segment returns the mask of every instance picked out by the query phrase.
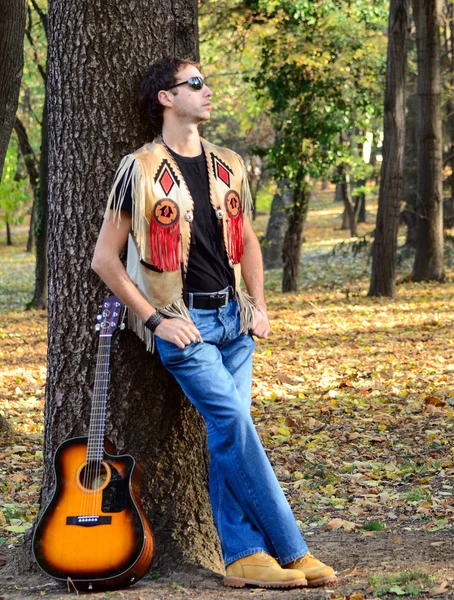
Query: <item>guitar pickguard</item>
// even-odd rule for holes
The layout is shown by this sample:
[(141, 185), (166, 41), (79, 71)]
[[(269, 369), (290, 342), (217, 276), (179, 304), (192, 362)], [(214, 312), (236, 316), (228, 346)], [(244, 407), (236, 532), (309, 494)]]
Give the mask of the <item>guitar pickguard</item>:
[(103, 491), (102, 494), (102, 499), (101, 510), (105, 513), (116, 513), (121, 512), (126, 509), (128, 503), (129, 491), (129, 482), (127, 478), (123, 478), (114, 466), (110, 464), (111, 472), (111, 477), (109, 483)]

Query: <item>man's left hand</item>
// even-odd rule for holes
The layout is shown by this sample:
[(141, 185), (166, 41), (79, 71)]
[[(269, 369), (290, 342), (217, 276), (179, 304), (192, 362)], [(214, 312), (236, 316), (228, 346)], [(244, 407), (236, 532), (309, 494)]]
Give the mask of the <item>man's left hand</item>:
[(267, 337), (270, 332), (270, 325), (267, 314), (259, 310), (255, 310), (254, 316), (251, 328), (250, 330), (252, 334), (259, 338), (263, 339)]

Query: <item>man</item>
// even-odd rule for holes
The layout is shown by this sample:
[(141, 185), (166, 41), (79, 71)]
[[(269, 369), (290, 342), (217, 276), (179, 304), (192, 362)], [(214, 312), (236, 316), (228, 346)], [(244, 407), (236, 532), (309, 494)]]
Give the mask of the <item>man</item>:
[[(118, 170), (93, 258), (92, 267), (130, 310), (129, 324), (151, 349), (156, 345), (164, 365), (176, 378), (186, 395), (206, 420), (210, 457), (210, 499), (226, 566), (225, 584), (239, 588), (247, 584), (268, 587), (318, 586), (336, 580), (333, 569), (320, 562), (309, 553), (256, 432), (250, 415), (253, 337), (265, 338), (270, 330), (263, 288), (263, 271), (260, 247), (250, 223), (251, 201), (246, 171), (242, 159), (232, 151), (215, 146), (200, 138), (197, 126), (210, 118), (211, 91), (194, 62), (171, 57), (153, 63), (141, 84), (139, 102), (158, 138), (124, 159)], [(127, 272), (118, 257), (128, 238)], [(242, 275), (248, 294), (239, 288)]]

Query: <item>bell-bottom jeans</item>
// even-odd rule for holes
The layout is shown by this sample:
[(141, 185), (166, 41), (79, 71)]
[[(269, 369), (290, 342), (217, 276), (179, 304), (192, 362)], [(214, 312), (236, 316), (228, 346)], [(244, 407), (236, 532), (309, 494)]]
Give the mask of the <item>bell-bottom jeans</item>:
[(250, 414), (252, 370), (252, 354), (256, 344), (250, 334), (238, 335), (239, 325), (238, 303), (231, 299), (226, 306), (218, 309), (191, 309), (190, 314), (204, 341), (192, 343), (182, 349), (157, 337), (156, 344), (164, 365), (176, 379), (187, 397), (203, 416), (206, 422), (210, 460), (210, 496), (215, 524), (217, 529), (226, 566), (242, 557), (258, 552), (265, 552), (276, 558), (283, 565), (305, 555), (308, 551), (291, 510), (260, 441)]

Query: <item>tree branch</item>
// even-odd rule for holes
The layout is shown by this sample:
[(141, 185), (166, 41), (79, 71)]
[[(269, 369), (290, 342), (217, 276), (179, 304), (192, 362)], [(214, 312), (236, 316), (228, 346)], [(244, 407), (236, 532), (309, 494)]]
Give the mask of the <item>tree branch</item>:
[(36, 1), (37, 0), (30, 0), (34, 9), (35, 9), (39, 16), (43, 26), (46, 36), (47, 39), (48, 37), (48, 17), (47, 13), (44, 13), (39, 6)]

